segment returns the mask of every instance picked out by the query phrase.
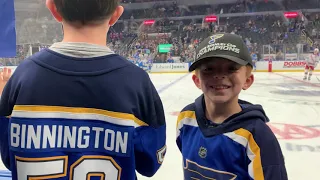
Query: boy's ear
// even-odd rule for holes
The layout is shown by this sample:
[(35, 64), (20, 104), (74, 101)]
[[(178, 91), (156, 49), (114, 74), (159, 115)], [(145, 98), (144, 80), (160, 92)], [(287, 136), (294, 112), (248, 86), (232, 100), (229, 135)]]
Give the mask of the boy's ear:
[(112, 15), (109, 21), (109, 25), (112, 26), (116, 23), (122, 14), (123, 14), (124, 10), (123, 6), (118, 6)]
[(63, 19), (62, 17), (58, 12), (56, 6), (54, 2), (54, 0), (46, 0), (46, 5), (49, 10), (53, 16), (56, 20), (57, 21), (60, 23), (61, 23)]
[(247, 77), (246, 81), (242, 89), (244, 90), (248, 90), (246, 89), (250, 88), (254, 81), (254, 75), (252, 74), (248, 77)]
[(193, 74), (192, 79), (196, 86), (200, 89), (201, 89), (201, 86), (199, 77), (195, 74)]

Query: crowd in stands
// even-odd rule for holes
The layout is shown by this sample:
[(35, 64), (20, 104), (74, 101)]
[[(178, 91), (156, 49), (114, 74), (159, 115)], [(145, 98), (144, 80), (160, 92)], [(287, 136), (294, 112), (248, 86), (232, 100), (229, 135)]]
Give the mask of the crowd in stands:
[(17, 55), (16, 57), (8, 58), (0, 58), (0, 66), (15, 66), (17, 65), (28, 56), (28, 52), (30, 47), (29, 45), (17, 45), (16, 51)]
[[(124, 19), (132, 19), (147, 18), (169, 17), (190, 16), (199, 15), (218, 14), (237, 13), (241, 13), (245, 12), (249, 13), (252, 12), (273, 11), (286, 10), (311, 9), (320, 7), (320, 3), (315, 3), (311, 1), (297, 0), (283, 0), (281, 6), (271, 0), (238, 0), (234, 3), (227, 4), (213, 5), (209, 4), (201, 5), (189, 5), (191, 6), (184, 5), (180, 5), (175, 1), (168, 2), (166, 1), (153, 1), (154, 2), (152, 8), (141, 9), (127, 10), (122, 17)], [(122, 2), (125, 4), (129, 3), (152, 2), (152, 0), (123, 0)]]
[[(187, 20), (170, 20), (170, 17), (189, 16), (195, 15), (214, 14), (270, 11), (283, 10), (289, 10), (295, 4), (304, 3), (297, 0), (285, 0), (282, 7), (271, 1), (267, 0), (240, 0), (233, 4), (224, 4), (216, 6), (204, 5), (188, 6), (187, 8), (179, 6), (174, 2), (171, 4), (165, 4), (155, 3), (153, 8), (128, 11), (126, 19), (137, 19), (146, 17), (150, 18), (157, 17), (165, 17), (161, 20), (156, 22), (156, 26), (145, 28), (143, 32), (156, 33), (166, 32), (171, 34), (168, 40), (174, 42), (171, 50), (169, 54), (157, 54), (155, 57), (155, 62), (164, 62), (172, 56), (180, 56), (180, 61), (185, 62), (192, 61), (194, 54), (194, 47), (195, 49), (200, 41), (210, 33), (227, 32), (241, 35), (244, 39), (253, 56), (262, 59), (263, 54), (267, 52), (274, 54), (278, 54), (276, 60), (284, 59), (283, 54), (287, 53), (308, 52), (310, 47), (304, 46), (298, 47), (301, 31), (306, 29), (306, 23), (303, 16), (285, 21), (280, 17), (273, 15), (262, 15), (246, 17), (229, 18), (221, 19), (219, 24), (215, 23), (191, 22), (184, 22)], [(145, 39), (141, 40), (152, 46), (151, 52), (154, 53), (154, 48), (159, 42)], [(312, 34), (315, 38), (318, 32), (314, 29)], [(314, 4), (310, 4), (304, 7), (314, 8)], [(132, 54), (126, 54), (129, 58), (136, 52), (131, 50)], [(141, 51), (137, 46), (133, 46), (136, 51)], [(311, 48), (318, 45), (316, 40)], [(269, 43), (269, 46), (264, 47), (262, 46)], [(320, 21), (310, 21), (316, 23)], [(197, 36), (199, 33), (204, 35)], [(138, 43), (142, 43), (140, 39)]]
[[(155, 2), (152, 8), (144, 9), (125, 10), (125, 12), (118, 23), (110, 29), (107, 39), (108, 46), (117, 53), (125, 57), (134, 61), (138, 59), (151, 59), (155, 62), (173, 62), (172, 57), (178, 57), (178, 62), (189, 62), (194, 60), (195, 49), (204, 38), (211, 34), (219, 32), (225, 32), (237, 34), (242, 36), (253, 56), (259, 60), (263, 59), (263, 54), (270, 53), (279, 55), (277, 59), (281, 60), (281, 56), (286, 53), (308, 52), (308, 47), (302, 46), (302, 50), (298, 50), (297, 44), (299, 44), (302, 30), (314, 39), (313, 47), (319, 46), (317, 40), (320, 34), (320, 19), (318, 13), (305, 13), (298, 18), (286, 20), (271, 13), (270, 14), (250, 16), (223, 17), (219, 18), (219, 22), (211, 23), (206, 23), (201, 19), (188, 19), (174, 20), (169, 17), (193, 16), (197, 15), (261, 12), (295, 9), (296, 4), (304, 4), (303, 8), (314, 8), (315, 5), (305, 3), (299, 0), (284, 0), (282, 6), (270, 0), (239, 0), (235, 3), (214, 5), (196, 5), (188, 6), (179, 4), (174, 1), (170, 2), (166, 2), (150, 0), (122, 0), (121, 2), (125, 4), (144, 2)], [(28, 18), (17, 16), (17, 30), (18, 38), (17, 57), (8, 59), (0, 59), (1, 65), (17, 65), (23, 59), (30, 54), (30, 47), (44, 48), (55, 42), (60, 41), (62, 37), (61, 25), (55, 22), (49, 14), (38, 14)], [(141, 18), (162, 18), (151, 25), (142, 25), (141, 22), (133, 21)], [(159, 44), (173, 44), (168, 53), (159, 53), (158, 48)], [(41, 13), (46, 13), (42, 9)]]

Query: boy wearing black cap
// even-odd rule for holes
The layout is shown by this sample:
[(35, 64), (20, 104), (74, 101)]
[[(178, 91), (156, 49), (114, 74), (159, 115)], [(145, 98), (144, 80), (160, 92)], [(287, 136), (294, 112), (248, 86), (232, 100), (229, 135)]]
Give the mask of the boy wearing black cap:
[(190, 67), (189, 72), (196, 71), (192, 78), (196, 86), (203, 91), (203, 95), (196, 99), (195, 102), (185, 107), (181, 112), (178, 118), (177, 125), (177, 144), (183, 156), (184, 172), (185, 179), (207, 179), (228, 180), (232, 179), (243, 180), (287, 180), (287, 175), (283, 155), (279, 144), (275, 136), (266, 124), (269, 120), (261, 105), (254, 105), (242, 100), (237, 99), (241, 90), (246, 90), (252, 85), (254, 78), (252, 71), (252, 61), (248, 50), (241, 37), (233, 34), (216, 34), (204, 40), (196, 50), (196, 60)]

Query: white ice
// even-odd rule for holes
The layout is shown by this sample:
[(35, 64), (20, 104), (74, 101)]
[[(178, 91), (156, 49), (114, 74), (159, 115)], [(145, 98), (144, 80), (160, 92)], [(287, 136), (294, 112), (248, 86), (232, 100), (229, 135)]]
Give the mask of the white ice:
[[(316, 77), (320, 78), (320, 74), (315, 73), (310, 82), (302, 80), (304, 73), (255, 73), (255, 83), (250, 89), (241, 93), (240, 98), (253, 103), (262, 104), (270, 120), (270, 124), (277, 129), (279, 133), (276, 133), (284, 154), (289, 180), (320, 180), (319, 172), (320, 168), (320, 82)], [(182, 180), (183, 176), (181, 155), (175, 143), (176, 131), (176, 120), (177, 116), (172, 113), (178, 112), (186, 105), (193, 102), (202, 92), (194, 86), (191, 78), (192, 74), (151, 74), (150, 76), (155, 86), (160, 92), (160, 96), (162, 99), (166, 115), (167, 131), (167, 153), (164, 162), (158, 172), (152, 178), (148, 178), (137, 175), (140, 180), (148, 179), (161, 180)], [(5, 169), (3, 165), (0, 162), (0, 169)]]

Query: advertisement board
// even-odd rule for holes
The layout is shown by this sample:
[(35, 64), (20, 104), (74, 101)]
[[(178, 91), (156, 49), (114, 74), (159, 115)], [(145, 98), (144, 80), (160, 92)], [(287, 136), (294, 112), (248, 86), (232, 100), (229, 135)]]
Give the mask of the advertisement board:
[[(303, 72), (305, 68), (305, 61), (272, 61), (271, 64), (271, 72)], [(260, 61), (256, 63), (257, 71), (258, 72), (268, 72), (268, 67), (269, 62), (267, 61)], [(315, 69), (316, 73), (320, 71), (320, 62)]]
[(284, 61), (283, 64), (283, 68), (290, 68), (288, 69), (292, 68), (290, 69), (304, 68), (306, 64), (306, 62), (304, 61)]
[(171, 50), (169, 49), (174, 45), (170, 44), (160, 44), (159, 43), (158, 48), (159, 53), (167, 53)]
[(151, 73), (171, 73), (169, 72), (173, 73), (177, 72), (184, 73), (182, 72), (188, 73), (189, 63), (154, 63), (151, 69)]
[(280, 59), (277, 59), (276, 54), (264, 54), (262, 58), (264, 59), (262, 60), (268, 61), (270, 60), (275, 61), (279, 60), (283, 61), (285, 59), (282, 57), (286, 57), (285, 58), (286, 61), (290, 61), (305, 60), (305, 58), (309, 56), (309, 54), (301, 54), (298, 60), (298, 54), (294, 53), (289, 53), (291, 54), (285, 54), (285, 56), (282, 56), (281, 55)]

